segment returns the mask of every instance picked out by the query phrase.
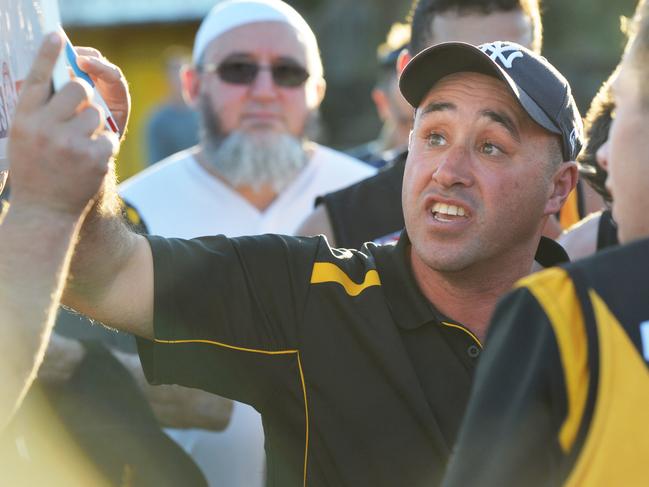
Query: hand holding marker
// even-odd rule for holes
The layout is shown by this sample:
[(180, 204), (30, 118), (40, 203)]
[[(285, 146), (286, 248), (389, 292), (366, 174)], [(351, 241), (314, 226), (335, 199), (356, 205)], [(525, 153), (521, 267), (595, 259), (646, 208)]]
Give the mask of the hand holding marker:
[(77, 63), (77, 54), (72, 44), (62, 28), (59, 29), (65, 41), (65, 56), (67, 63), (73, 71), (76, 76), (83, 79), (93, 88), (94, 94), (94, 102), (101, 106), (105, 114), (105, 120), (108, 127), (116, 134), (120, 137), (120, 133), (117, 124), (108, 107), (96, 88), (95, 84), (87, 73), (81, 70)]

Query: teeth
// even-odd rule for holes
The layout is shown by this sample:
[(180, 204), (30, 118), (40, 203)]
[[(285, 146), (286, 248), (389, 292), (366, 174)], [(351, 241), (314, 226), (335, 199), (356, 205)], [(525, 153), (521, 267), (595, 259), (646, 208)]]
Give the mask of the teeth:
[(466, 216), (466, 210), (462, 207), (453, 205), (449, 205), (442, 203), (435, 203), (431, 211), (434, 213), (449, 215), (454, 216)]

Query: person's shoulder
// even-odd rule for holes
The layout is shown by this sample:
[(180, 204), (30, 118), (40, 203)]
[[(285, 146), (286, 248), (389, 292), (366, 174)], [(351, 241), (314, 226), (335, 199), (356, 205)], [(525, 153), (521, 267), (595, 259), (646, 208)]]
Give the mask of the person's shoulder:
[(519, 290), (523, 289), (530, 293), (540, 305), (548, 311), (562, 309), (567, 301), (570, 306), (574, 297), (574, 287), (569, 274), (564, 267), (552, 267), (530, 275), (518, 281), (515, 286), (514, 290)]
[(365, 277), (365, 273), (369, 270), (376, 269), (376, 246), (364, 247), (361, 250), (336, 247), (330, 246), (326, 236), (322, 235), (317, 237), (310, 237), (320, 239), (318, 250), (316, 256), (316, 263), (322, 263), (331, 264), (330, 269), (335, 267), (347, 273), (351, 278), (357, 282), (362, 282)]
[(640, 275), (645, 276), (645, 270), (649, 261), (649, 238), (644, 238), (633, 242), (604, 249), (584, 259), (572, 263), (566, 267), (566, 269), (583, 271), (591, 280), (596, 282), (605, 281), (611, 282), (616, 281), (615, 276), (623, 277), (627, 278), (631, 275)]
[(598, 212), (589, 215), (566, 230), (558, 239), (558, 241), (566, 251), (572, 261), (586, 257), (595, 253), (597, 249), (598, 232), (600, 220), (602, 213)]
[(149, 192), (152, 190), (159, 190), (164, 189), (166, 192), (173, 188), (179, 175), (186, 170), (187, 165), (194, 162), (194, 156), (195, 148), (191, 148), (174, 154), (152, 165), (121, 183), (118, 187), (118, 192), (123, 198), (131, 200)]
[(353, 197), (357, 194), (363, 195), (367, 193), (383, 195), (383, 191), (391, 189), (397, 189), (400, 197), (405, 163), (405, 156), (400, 156), (391, 161), (389, 166), (382, 169), (369, 177), (348, 186), (339, 190), (328, 194), (327, 197), (334, 195), (339, 198), (349, 196)]
[(329, 147), (318, 144), (314, 144), (313, 162), (321, 162), (326, 167), (333, 169), (343, 169), (347, 171), (351, 170), (363, 175), (370, 176), (376, 173), (376, 169), (373, 167), (349, 155)]

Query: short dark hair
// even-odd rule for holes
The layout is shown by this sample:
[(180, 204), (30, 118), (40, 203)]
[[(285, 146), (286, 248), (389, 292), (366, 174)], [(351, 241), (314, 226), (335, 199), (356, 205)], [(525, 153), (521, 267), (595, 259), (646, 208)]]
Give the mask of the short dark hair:
[(412, 31), (409, 49), (411, 55), (415, 55), (430, 46), (433, 38), (432, 25), (434, 17), (448, 11), (453, 10), (461, 14), (466, 13), (478, 13), (486, 15), (496, 12), (520, 9), (530, 18), (533, 32), (533, 43), (532, 47), (535, 52), (540, 52), (542, 40), (542, 29), (539, 0), (413, 0), (409, 16)]
[(612, 202), (612, 196), (605, 186), (607, 171), (600, 166), (597, 161), (597, 151), (608, 139), (609, 128), (612, 122), (612, 114), (615, 108), (615, 104), (611, 91), (611, 81), (617, 76), (617, 69), (602, 85), (592, 101), (585, 119), (585, 134), (586, 142), (581, 152), (577, 158), (580, 168), (580, 174), (592, 188), (608, 202)]

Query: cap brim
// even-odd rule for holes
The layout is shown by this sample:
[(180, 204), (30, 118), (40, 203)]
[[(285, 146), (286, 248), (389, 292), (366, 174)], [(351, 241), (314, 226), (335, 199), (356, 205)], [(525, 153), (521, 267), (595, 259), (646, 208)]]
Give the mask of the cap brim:
[(562, 131), (557, 127), (535, 101), (494, 61), (485, 53), (477, 47), (467, 43), (455, 42), (447, 42), (428, 48), (416, 55), (407, 65), (400, 76), (399, 85), (401, 92), (410, 105), (417, 108), (436, 83), (443, 78), (449, 75), (461, 72), (474, 72), (494, 77), (506, 83), (513, 95), (532, 119), (541, 126), (550, 132), (561, 135)]

